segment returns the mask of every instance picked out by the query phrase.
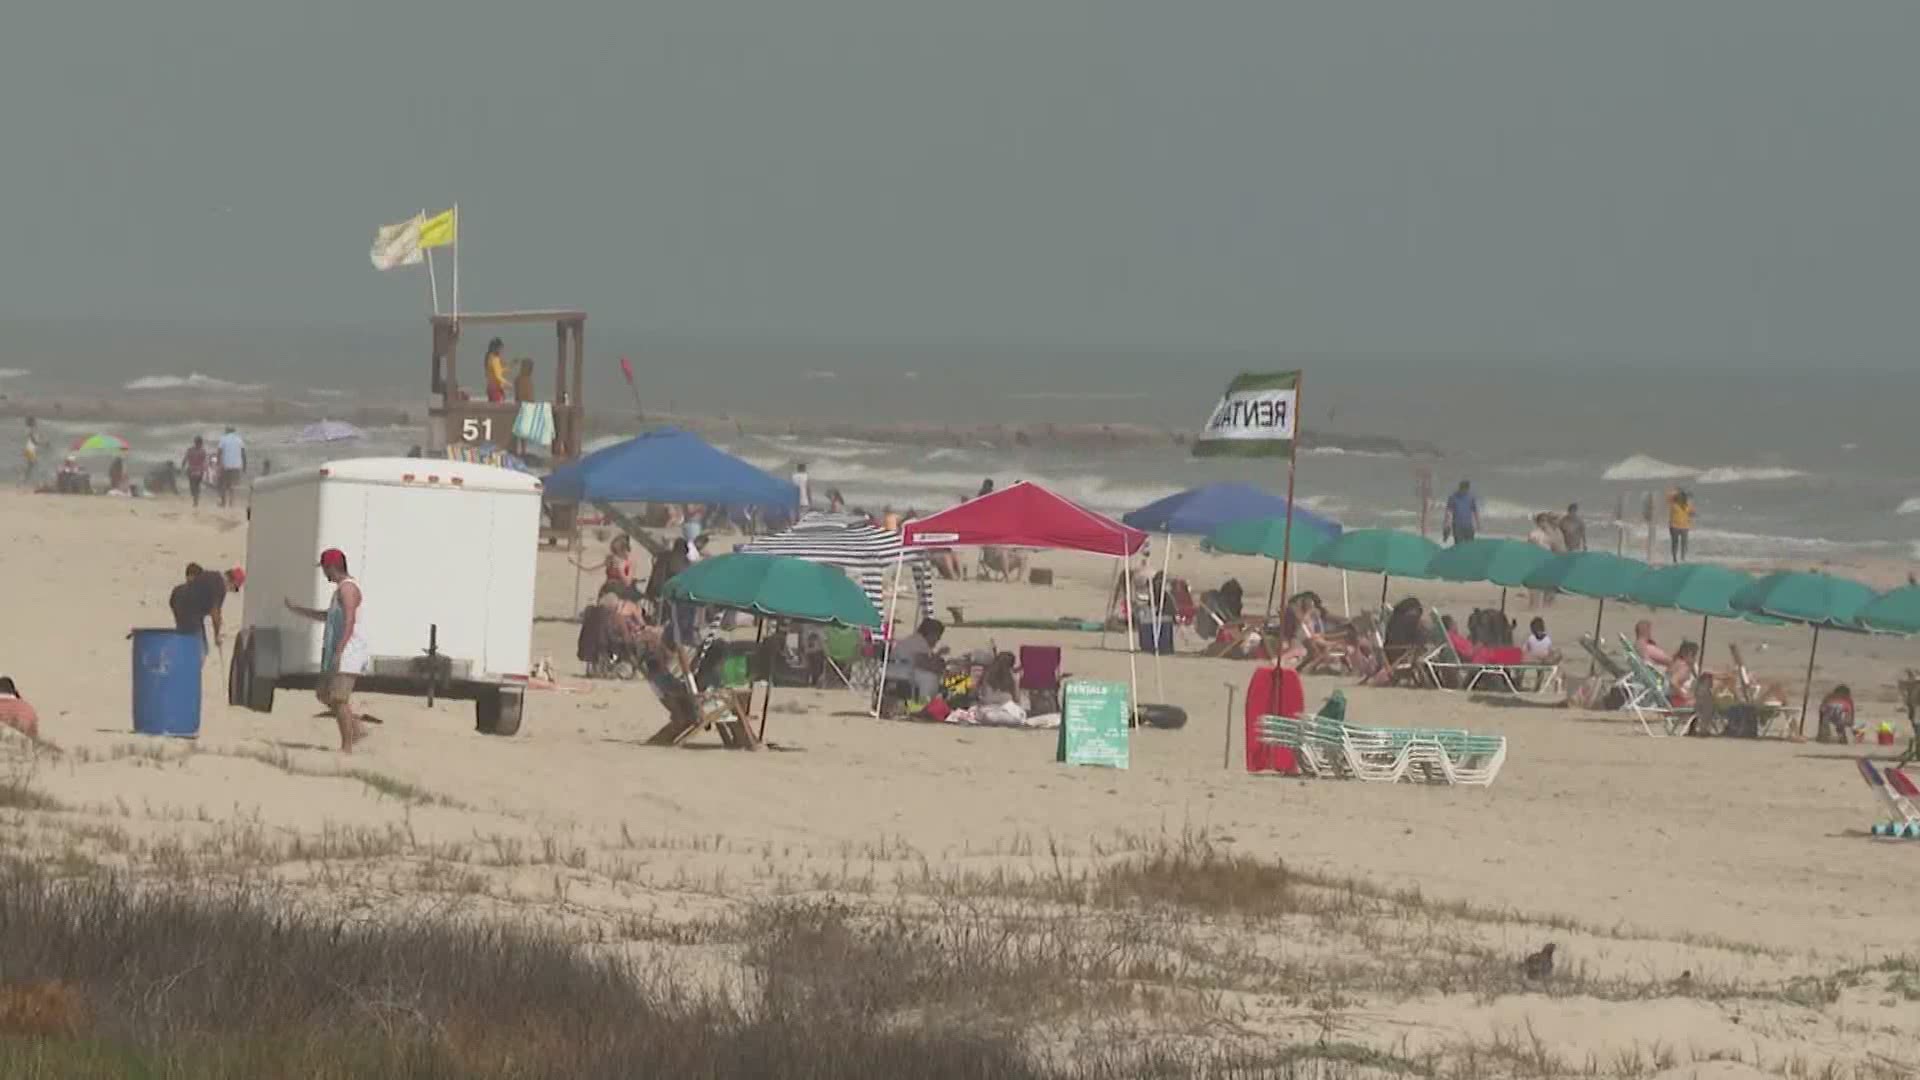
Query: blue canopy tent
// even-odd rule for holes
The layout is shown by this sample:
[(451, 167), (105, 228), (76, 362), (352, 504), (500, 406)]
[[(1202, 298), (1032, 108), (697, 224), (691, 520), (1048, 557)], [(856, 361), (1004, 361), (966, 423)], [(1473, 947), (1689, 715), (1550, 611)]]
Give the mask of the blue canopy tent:
[[(669, 428), (643, 434), (589, 454), (555, 470), (544, 480), (545, 496), (549, 501), (595, 503), (658, 559), (665, 549), (619, 515), (612, 503), (672, 503), (748, 507), (794, 512), (800, 500), (797, 487), (717, 448), (690, 432)], [(575, 609), (579, 607), (579, 578), (576, 572)]]
[[(1286, 518), (1287, 499), (1250, 485), (1239, 483), (1217, 483), (1194, 488), (1168, 496), (1123, 516), (1121, 520), (1126, 525), (1149, 532), (1188, 535), (1210, 535), (1226, 525), (1255, 518)], [(1296, 504), (1292, 519), (1295, 527), (1325, 539), (1336, 537), (1342, 532), (1342, 525)]]
[(749, 507), (793, 511), (800, 501), (797, 487), (713, 446), (694, 434), (676, 428), (646, 433), (592, 453), (555, 470), (544, 481), (547, 498), (566, 501), (684, 503)]
[[(1163, 555), (1163, 575), (1170, 566), (1171, 540), (1172, 534), (1209, 536), (1227, 525), (1254, 519), (1287, 519), (1289, 500), (1249, 484), (1228, 482), (1204, 485), (1170, 495), (1122, 516), (1122, 524), (1148, 532), (1165, 534), (1167, 551)], [(1333, 539), (1342, 532), (1341, 524), (1296, 504), (1292, 511), (1292, 528), (1321, 541)], [(1274, 603), (1271, 595), (1278, 583), (1279, 562), (1276, 558), (1270, 589), (1269, 607)]]

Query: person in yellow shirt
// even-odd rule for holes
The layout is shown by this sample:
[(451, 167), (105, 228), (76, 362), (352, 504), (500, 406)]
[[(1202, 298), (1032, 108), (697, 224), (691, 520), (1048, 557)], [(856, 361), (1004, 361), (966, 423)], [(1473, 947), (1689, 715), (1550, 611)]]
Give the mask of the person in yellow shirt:
[(1668, 496), (1671, 561), (1676, 564), (1686, 560), (1688, 552), (1688, 540), (1695, 508), (1689, 492), (1683, 489), (1674, 489)]
[(509, 389), (509, 379), (503, 353), (504, 345), (501, 339), (495, 338), (489, 342), (485, 363), (486, 390), (488, 402), (497, 404), (506, 402)]

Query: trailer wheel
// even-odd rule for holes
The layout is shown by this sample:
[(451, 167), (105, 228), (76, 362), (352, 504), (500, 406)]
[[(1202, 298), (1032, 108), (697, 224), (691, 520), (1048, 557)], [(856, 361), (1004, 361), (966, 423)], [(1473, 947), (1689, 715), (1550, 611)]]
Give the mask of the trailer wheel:
[(524, 692), (517, 688), (501, 688), (482, 691), (475, 700), (476, 720), (476, 730), (482, 734), (501, 736), (516, 735), (520, 727), (523, 713)]
[(261, 678), (258, 674), (258, 636), (248, 630), (236, 640), (228, 678), (228, 700), (230, 705), (243, 707), (253, 711), (270, 713), (273, 707), (275, 686), (273, 681)]

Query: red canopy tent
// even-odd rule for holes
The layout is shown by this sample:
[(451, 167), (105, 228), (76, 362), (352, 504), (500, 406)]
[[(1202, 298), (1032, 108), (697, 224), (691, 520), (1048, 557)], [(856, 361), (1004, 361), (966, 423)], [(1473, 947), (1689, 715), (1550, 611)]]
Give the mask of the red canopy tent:
[[(1085, 508), (1034, 483), (1019, 482), (931, 516), (905, 523), (902, 528), (902, 558), (905, 549), (966, 546), (1023, 547), (1084, 552), (1125, 560), (1131, 596), (1131, 557), (1147, 542), (1148, 534)], [(886, 617), (887, 645), (883, 655), (891, 658), (893, 599), (890, 595)], [(1130, 668), (1134, 646), (1130, 603), (1128, 607)], [(1138, 708), (1137, 675), (1132, 677), (1133, 705)], [(883, 660), (882, 689), (885, 683), (887, 661)], [(878, 713), (880, 693), (876, 693), (875, 709)]]
[(928, 517), (906, 523), (901, 534), (904, 547), (993, 546), (1024, 547), (1085, 552), (1123, 558), (1132, 555), (1147, 541), (1147, 534), (1082, 507), (1038, 485), (1023, 481)]

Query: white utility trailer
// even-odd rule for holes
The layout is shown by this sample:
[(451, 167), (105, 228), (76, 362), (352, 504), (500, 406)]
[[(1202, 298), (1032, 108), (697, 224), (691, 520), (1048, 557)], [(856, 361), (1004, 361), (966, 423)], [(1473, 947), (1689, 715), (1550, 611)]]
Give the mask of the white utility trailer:
[(341, 549), (365, 598), (358, 618), (372, 658), (355, 691), (473, 700), (479, 732), (509, 736), (519, 730), (530, 658), (542, 484), (532, 476), (486, 465), (416, 458), (364, 458), (263, 478), (252, 486), (242, 630), (236, 639), (229, 677), (229, 702), (262, 712), (272, 711), (275, 690), (312, 690), (321, 674), (322, 624), (288, 611), (285, 602), (324, 610), (334, 591), (316, 565), (321, 551)]

